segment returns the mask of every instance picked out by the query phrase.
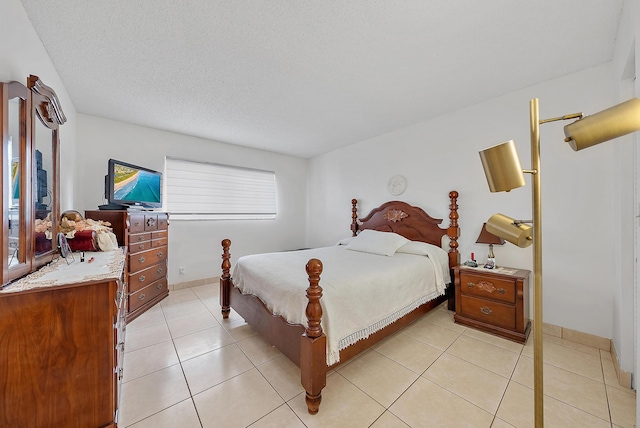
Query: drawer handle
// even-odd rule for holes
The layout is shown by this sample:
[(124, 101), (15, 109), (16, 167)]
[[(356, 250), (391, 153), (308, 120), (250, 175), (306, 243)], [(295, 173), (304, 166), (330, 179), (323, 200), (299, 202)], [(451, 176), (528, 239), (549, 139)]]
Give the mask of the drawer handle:
[(483, 314), (488, 315), (489, 315), (493, 312), (492, 311), (489, 307), (483, 307), (479, 309)]
[(144, 241), (145, 239), (145, 237), (143, 236), (139, 236), (138, 239), (140, 241)]
[(157, 270), (157, 274), (161, 274), (163, 273), (163, 269), (162, 268), (158, 268)]
[(141, 275), (138, 280), (140, 282), (144, 282), (146, 278), (145, 277), (144, 275)]
[(503, 288), (499, 288), (498, 290), (497, 288), (498, 293), (503, 294), (507, 291)]
[(161, 251), (160, 250), (157, 254), (158, 257), (162, 257), (163, 256), (163, 252)]
[(141, 301), (144, 300), (145, 296), (145, 294), (143, 293), (137, 298)]
[(140, 244), (139, 247), (139, 249), (145, 249), (145, 244)]
[(145, 260), (145, 258), (143, 257), (141, 257), (138, 259), (139, 263), (143, 263)]
[(468, 282), (467, 284), (469, 288), (472, 288), (476, 285), (472, 282)]
[(161, 290), (163, 288), (163, 284), (159, 284), (155, 287), (159, 290)]

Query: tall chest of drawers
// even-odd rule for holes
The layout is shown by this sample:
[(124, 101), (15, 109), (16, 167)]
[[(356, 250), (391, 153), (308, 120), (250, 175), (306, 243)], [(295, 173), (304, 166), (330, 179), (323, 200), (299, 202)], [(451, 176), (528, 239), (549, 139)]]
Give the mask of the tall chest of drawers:
[(457, 266), (454, 270), (456, 312), (454, 318), (456, 323), (466, 325), (522, 343), (526, 342), (530, 330), (529, 309), (529, 286), (528, 281), (530, 272), (526, 270), (513, 269), (507, 268), (495, 270)]
[(129, 322), (169, 295), (167, 277), (168, 245), (168, 214), (159, 212), (107, 210), (101, 211), (85, 211), (85, 217), (97, 220), (109, 221), (120, 245), (124, 245), (128, 247), (125, 275), (127, 295), (126, 303), (127, 313), (126, 320)]

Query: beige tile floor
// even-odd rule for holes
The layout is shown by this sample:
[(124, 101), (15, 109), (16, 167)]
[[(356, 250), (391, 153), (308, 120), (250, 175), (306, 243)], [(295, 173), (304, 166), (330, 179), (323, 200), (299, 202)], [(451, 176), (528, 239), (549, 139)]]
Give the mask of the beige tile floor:
[[(235, 312), (224, 322), (220, 314), (217, 284), (172, 291), (169, 297), (127, 326), (119, 426), (136, 428), (282, 427), (533, 427), (533, 351), (531, 340), (525, 346), (455, 324), (452, 313), (442, 306), (370, 350), (329, 374), (319, 414), (311, 417), (307, 412), (298, 368), (278, 351), (267, 344)], [(635, 420), (635, 392), (618, 386), (610, 353), (545, 335), (544, 355), (545, 423), (546, 427), (633, 427)]]

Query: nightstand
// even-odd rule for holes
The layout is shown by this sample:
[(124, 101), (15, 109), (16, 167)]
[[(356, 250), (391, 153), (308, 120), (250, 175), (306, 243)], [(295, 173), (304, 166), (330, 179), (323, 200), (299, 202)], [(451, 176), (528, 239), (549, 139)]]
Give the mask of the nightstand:
[(530, 330), (529, 309), (529, 287), (528, 282), (530, 271), (511, 268), (488, 269), (480, 268), (472, 268), (460, 265), (454, 268), (455, 298), (456, 311), (454, 318), (456, 323), (479, 329), (521, 343), (525, 343)]

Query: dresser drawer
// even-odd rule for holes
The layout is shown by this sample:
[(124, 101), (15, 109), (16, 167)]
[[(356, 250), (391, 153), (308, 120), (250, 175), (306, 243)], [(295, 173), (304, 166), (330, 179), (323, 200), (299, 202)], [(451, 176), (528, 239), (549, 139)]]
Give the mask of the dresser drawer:
[(152, 247), (157, 247), (165, 245), (169, 244), (168, 243), (168, 231), (164, 230), (165, 231), (160, 231), (152, 232), (151, 235), (152, 243)]
[(492, 299), (508, 303), (515, 303), (516, 299), (516, 281), (508, 278), (496, 278), (485, 275), (476, 275), (464, 272), (460, 276), (460, 290), (463, 295), (467, 295)]
[(155, 239), (166, 238), (168, 235), (168, 231), (166, 230), (161, 230), (157, 231), (151, 232), (151, 239)]
[(159, 247), (133, 254), (129, 254), (129, 272), (137, 272), (141, 270), (154, 265), (158, 263), (167, 259), (167, 246), (162, 246), (164, 247)]
[(164, 237), (166, 238), (155, 239), (151, 241), (151, 247), (154, 248), (158, 247), (165, 246), (168, 244), (168, 238)]
[(461, 295), (461, 315), (465, 317), (473, 319), (504, 328), (514, 330), (516, 327), (516, 310), (515, 306), (505, 304), (489, 300), (476, 298), (466, 295)]
[(152, 243), (150, 239), (150, 233), (134, 235), (130, 236), (129, 249), (129, 253), (132, 254), (139, 253), (137, 252), (148, 250), (152, 248)]
[(128, 299), (128, 311), (132, 312), (153, 299), (162, 294), (167, 292), (167, 282), (166, 277), (134, 293), (129, 294)]
[(144, 228), (145, 226), (145, 231), (150, 231), (157, 230), (158, 228), (157, 219), (157, 215), (155, 214), (146, 214), (145, 217), (145, 223)]
[(129, 217), (129, 234), (135, 233), (144, 232), (145, 228), (145, 218), (144, 214), (140, 213), (136, 213), (132, 214), (130, 212)]
[(167, 230), (168, 228), (168, 215), (166, 214), (158, 214), (157, 217), (158, 226), (157, 227), (158, 230)]
[(158, 264), (129, 275), (128, 279), (129, 287), (129, 292), (132, 293), (137, 291), (162, 278), (166, 276), (166, 265), (167, 264), (163, 263)]

